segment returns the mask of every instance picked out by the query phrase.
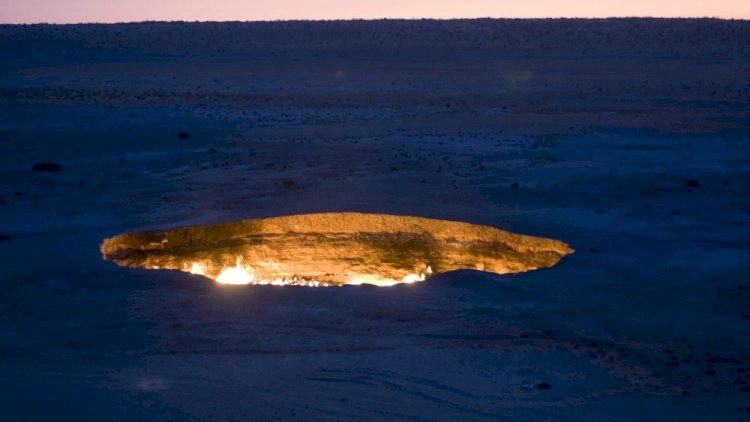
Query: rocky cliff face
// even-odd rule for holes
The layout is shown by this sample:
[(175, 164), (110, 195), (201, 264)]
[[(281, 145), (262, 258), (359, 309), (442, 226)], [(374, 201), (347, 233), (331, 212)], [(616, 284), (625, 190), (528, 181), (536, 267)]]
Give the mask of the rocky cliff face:
[(322, 213), (240, 221), (210, 226), (182, 228), (170, 231), (124, 234), (103, 240), (100, 248), (104, 258), (124, 266), (154, 269), (175, 269), (200, 274), (224, 283), (235, 284), (277, 284), (318, 285), (369, 284), (385, 285), (422, 280), (432, 274), (462, 269), (471, 269), (499, 273), (521, 272), (555, 265), (562, 257), (574, 251), (564, 243), (556, 240), (515, 234), (487, 226), (415, 217), (375, 214), (349, 213)]

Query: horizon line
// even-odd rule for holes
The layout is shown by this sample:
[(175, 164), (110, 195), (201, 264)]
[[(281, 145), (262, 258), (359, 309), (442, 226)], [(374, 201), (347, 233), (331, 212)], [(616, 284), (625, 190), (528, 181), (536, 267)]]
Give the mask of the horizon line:
[(24, 22), (0, 22), (1, 26), (13, 26), (56, 25), (60, 26), (73, 25), (113, 25), (161, 23), (169, 24), (186, 23), (196, 24), (203, 23), (265, 23), (302, 22), (321, 23), (344, 22), (369, 22), (392, 21), (440, 21), (444, 22), (455, 21), (503, 20), (524, 21), (563, 20), (631, 20), (635, 19), (668, 20), (713, 20), (749, 22), (750, 18), (732, 18), (713, 16), (652, 16), (634, 15), (632, 16), (619, 16), (597, 17), (573, 16), (525, 17), (455, 17), (447, 18), (425, 17), (409, 17), (349, 18), (312, 19), (269, 19), (247, 20), (167, 20), (151, 19), (127, 21), (93, 21), (59, 22), (34, 21)]

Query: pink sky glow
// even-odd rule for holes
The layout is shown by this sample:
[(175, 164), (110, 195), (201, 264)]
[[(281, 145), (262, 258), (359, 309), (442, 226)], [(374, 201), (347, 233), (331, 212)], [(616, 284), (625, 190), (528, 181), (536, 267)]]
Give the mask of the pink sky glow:
[(216, 0), (210, 1), (182, 0), (0, 0), (0, 23), (33, 23), (122, 22), (152, 20), (182, 20), (195, 21), (318, 19), (434, 18), (521, 17), (610, 17), (623, 16), (686, 17), (710, 17), (750, 19), (750, 0), (377, 0)]

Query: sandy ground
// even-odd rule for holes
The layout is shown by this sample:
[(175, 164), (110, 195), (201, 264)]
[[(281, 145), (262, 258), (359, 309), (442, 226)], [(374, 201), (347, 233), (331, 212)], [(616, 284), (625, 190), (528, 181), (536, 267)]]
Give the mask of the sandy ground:
[[(162, 24), (67, 26), (0, 26), (0, 338), (0, 414), (3, 420), (137, 420), (162, 418), (210, 420), (410, 419), (635, 420), (745, 420), (750, 418), (750, 240), (750, 23), (706, 20), (526, 21), (477, 21), (230, 24)], [(220, 287), (205, 278), (177, 272), (125, 269), (102, 261), (97, 247), (103, 238), (125, 232), (319, 211), (381, 212), (465, 221), (567, 241), (577, 252), (552, 269), (505, 276), (466, 271), (441, 275), (413, 285), (379, 288)], [(61, 163), (62, 172), (31, 172), (39, 160)]]

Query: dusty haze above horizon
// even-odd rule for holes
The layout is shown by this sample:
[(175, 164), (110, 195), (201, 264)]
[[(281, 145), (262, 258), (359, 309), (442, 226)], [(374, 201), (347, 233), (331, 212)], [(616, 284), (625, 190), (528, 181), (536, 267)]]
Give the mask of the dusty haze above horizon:
[(272, 2), (236, 0), (215, 0), (207, 4), (204, 0), (163, 0), (156, 3), (146, 0), (115, 0), (104, 2), (93, 0), (29, 0), (22, 2), (10, 0), (0, 0), (0, 18), (9, 23), (27, 23), (40, 22), (63, 23), (90, 22), (125, 22), (152, 20), (221, 21), (235, 20), (248, 21), (274, 20), (399, 19), (436, 18), (441, 19), (466, 18), (547, 18), (566, 17), (571, 18), (644, 17), (715, 17), (729, 19), (750, 19), (750, 4), (744, 0), (631, 0), (626, 2), (615, 0), (528, 0), (521, 2), (510, 0), (465, 0), (460, 2), (439, 0), (388, 0), (351, 2), (344, 0), (276, 0)]
[[(750, 230), (750, 22), (704, 19), (498, 20), (456, 20), (224, 23), (150, 23), (106, 25), (0, 25), (0, 331), (0, 379), (14, 394), (0, 395), (0, 420), (130, 420), (324, 419), (495, 420), (744, 420), (750, 415)], [(465, 222), (564, 242), (576, 251), (553, 267), (515, 274), (454, 270), (403, 286), (316, 288), (261, 286), (226, 288), (205, 277), (176, 271), (119, 267), (101, 259), (101, 240), (123, 233), (160, 232), (191, 226), (318, 212), (378, 213)], [(58, 163), (61, 171), (31, 171), (38, 162)]]

